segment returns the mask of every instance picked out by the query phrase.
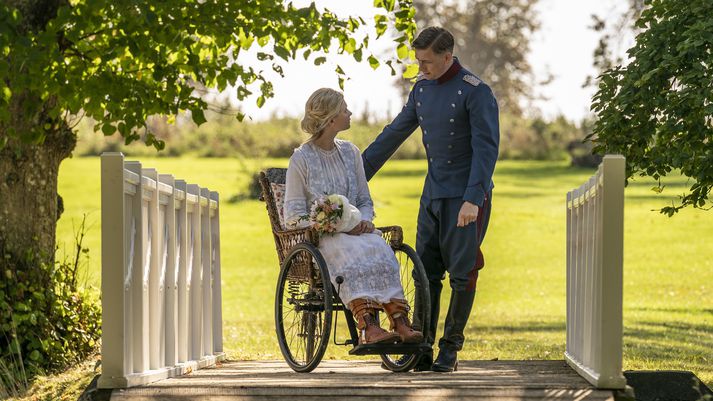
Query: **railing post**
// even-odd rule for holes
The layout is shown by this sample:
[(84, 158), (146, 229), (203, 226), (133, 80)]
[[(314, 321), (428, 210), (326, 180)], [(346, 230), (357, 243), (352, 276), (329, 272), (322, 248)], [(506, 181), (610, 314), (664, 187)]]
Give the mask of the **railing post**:
[(603, 184), (602, 207), (605, 212), (606, 224), (603, 225), (602, 236), (602, 282), (606, 283), (605, 290), (602, 294), (602, 332), (607, 334), (602, 338), (600, 346), (603, 362), (602, 379), (605, 383), (615, 385), (625, 382), (621, 372), (622, 366), (622, 341), (623, 329), (622, 325), (623, 277), (623, 253), (625, 158), (620, 155), (609, 155), (604, 157), (603, 166), (603, 172), (606, 178)]
[(223, 352), (222, 319), (222, 289), (220, 255), (220, 228), (219, 224), (220, 210), (219, 193), (214, 191), (210, 193), (210, 200), (216, 204), (215, 208), (212, 213), (211, 222), (211, 240), (212, 247), (211, 256), (213, 268), (213, 353), (219, 353)]
[(176, 281), (177, 289), (177, 319), (178, 326), (177, 335), (178, 363), (187, 361), (190, 357), (188, 341), (189, 325), (189, 286), (187, 270), (191, 263), (188, 256), (192, 255), (189, 248), (191, 241), (190, 221), (188, 219), (187, 186), (185, 181), (181, 180), (176, 180), (176, 189), (181, 192), (181, 197), (176, 208), (176, 213), (177, 227), (176, 234), (178, 241), (179, 252), (178, 253), (177, 277)]
[(124, 166), (124, 158), (122, 153), (104, 153), (101, 158), (101, 175), (102, 267), (101, 297), (102, 309), (102, 382), (111, 384), (115, 381), (121, 382), (124, 377), (131, 372), (129, 343), (131, 339), (126, 331), (124, 311), (125, 299), (124, 287), (127, 245), (126, 240), (127, 236), (125, 223)]

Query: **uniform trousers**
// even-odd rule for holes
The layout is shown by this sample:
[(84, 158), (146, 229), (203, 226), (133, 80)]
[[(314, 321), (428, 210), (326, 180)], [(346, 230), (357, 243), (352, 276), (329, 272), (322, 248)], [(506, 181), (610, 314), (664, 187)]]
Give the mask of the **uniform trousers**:
[(431, 308), (429, 331), (424, 334), (429, 343), (434, 344), (439, 312), (440, 295), (443, 283), (447, 271), (452, 292), (451, 302), (445, 324), (444, 335), (439, 342), (439, 346), (458, 350), (462, 349), (464, 338), (463, 331), (471, 310), (479, 271), (484, 265), (484, 258), (480, 247), (487, 231), (491, 209), (492, 190), (488, 192), (481, 208), (476, 221), (463, 227), (457, 227), (458, 215), (463, 204), (463, 198), (421, 199), (418, 221), (416, 247), (417, 253), (424, 265), (427, 274)]

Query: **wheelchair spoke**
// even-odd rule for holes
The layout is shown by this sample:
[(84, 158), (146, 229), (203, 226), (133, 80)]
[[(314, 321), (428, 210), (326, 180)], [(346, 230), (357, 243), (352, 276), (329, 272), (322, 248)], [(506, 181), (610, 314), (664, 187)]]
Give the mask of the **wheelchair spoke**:
[[(294, 246), (285, 260), (279, 276), (278, 289), (276, 300), (276, 327), (282, 353), (289, 365), (297, 372), (308, 372), (315, 368), (324, 354), (328, 341), (331, 322), (332, 305), (331, 284), (328, 280), (328, 271), (319, 251), (313, 245), (302, 243)], [(329, 287), (324, 289), (325, 282)]]

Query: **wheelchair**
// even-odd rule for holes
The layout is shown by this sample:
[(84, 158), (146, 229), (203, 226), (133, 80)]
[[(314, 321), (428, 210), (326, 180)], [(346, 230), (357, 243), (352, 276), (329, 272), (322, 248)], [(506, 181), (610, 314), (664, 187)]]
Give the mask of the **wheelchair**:
[[(261, 200), (265, 201), (280, 264), (275, 297), (275, 326), (281, 352), (286, 362), (294, 371), (306, 373), (316, 368), (323, 357), (333, 332), (333, 344), (351, 346), (349, 355), (380, 355), (384, 368), (394, 372), (407, 372), (417, 364), (420, 355), (431, 351), (431, 345), (426, 342), (419, 344), (358, 344), (359, 335), (355, 320), (351, 312), (339, 298), (339, 289), (344, 278), (336, 276), (337, 288), (331, 282), (326, 263), (318, 248), (319, 237), (312, 228), (294, 229), (283, 229), (280, 220), (286, 173), (285, 168), (270, 168), (260, 172), (259, 179), (262, 190)], [(427, 334), (430, 309), (427, 277), (422, 263), (413, 249), (403, 242), (403, 232), (400, 226), (377, 227), (393, 251), (400, 266), (400, 277), (406, 298), (410, 306), (409, 317), (415, 329)], [(340, 310), (344, 315), (350, 336), (343, 342), (337, 342), (337, 318)], [(388, 327), (389, 321), (385, 313), (377, 312), (382, 327)]]

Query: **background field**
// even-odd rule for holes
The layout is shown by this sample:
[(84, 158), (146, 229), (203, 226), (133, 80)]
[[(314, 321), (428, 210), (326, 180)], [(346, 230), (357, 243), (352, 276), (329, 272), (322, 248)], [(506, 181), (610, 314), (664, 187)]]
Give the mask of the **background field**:
[[(467, 342), (461, 357), (469, 359), (562, 359), (565, 345), (565, 193), (592, 175), (593, 170), (569, 168), (566, 162), (502, 161), (496, 169), (491, 225), (484, 245), (487, 265), (480, 276), (474, 314), (466, 334)], [(651, 191), (652, 181), (635, 180), (626, 189), (624, 295), (624, 369), (680, 369), (693, 371), (710, 386), (713, 382), (713, 228), (711, 211), (687, 210), (670, 219), (652, 210), (662, 206), (685, 186), (685, 178), (669, 179), (663, 196)], [(286, 166), (287, 159), (203, 159), (185, 158), (141, 158), (142, 164), (221, 192), (221, 230), (223, 277), (223, 306), (225, 347), (232, 359), (281, 359), (273, 328), (273, 301), (278, 265), (264, 204), (254, 199), (228, 203), (229, 198), (246, 193), (251, 173), (265, 166)], [(65, 211), (57, 227), (60, 252), (72, 253), (73, 230), (86, 212), (91, 226), (85, 244), (90, 250), (84, 273), (88, 284), (98, 286), (100, 269), (100, 191), (99, 158), (66, 159), (60, 170), (59, 193), (64, 197)], [(426, 165), (420, 161), (393, 161), (370, 183), (377, 213), (377, 224), (399, 224), (403, 226), (409, 243), (415, 243), (415, 224), (421, 187)], [(346, 358), (347, 347), (330, 345), (325, 358)], [(449, 295), (443, 295), (444, 308)]]

